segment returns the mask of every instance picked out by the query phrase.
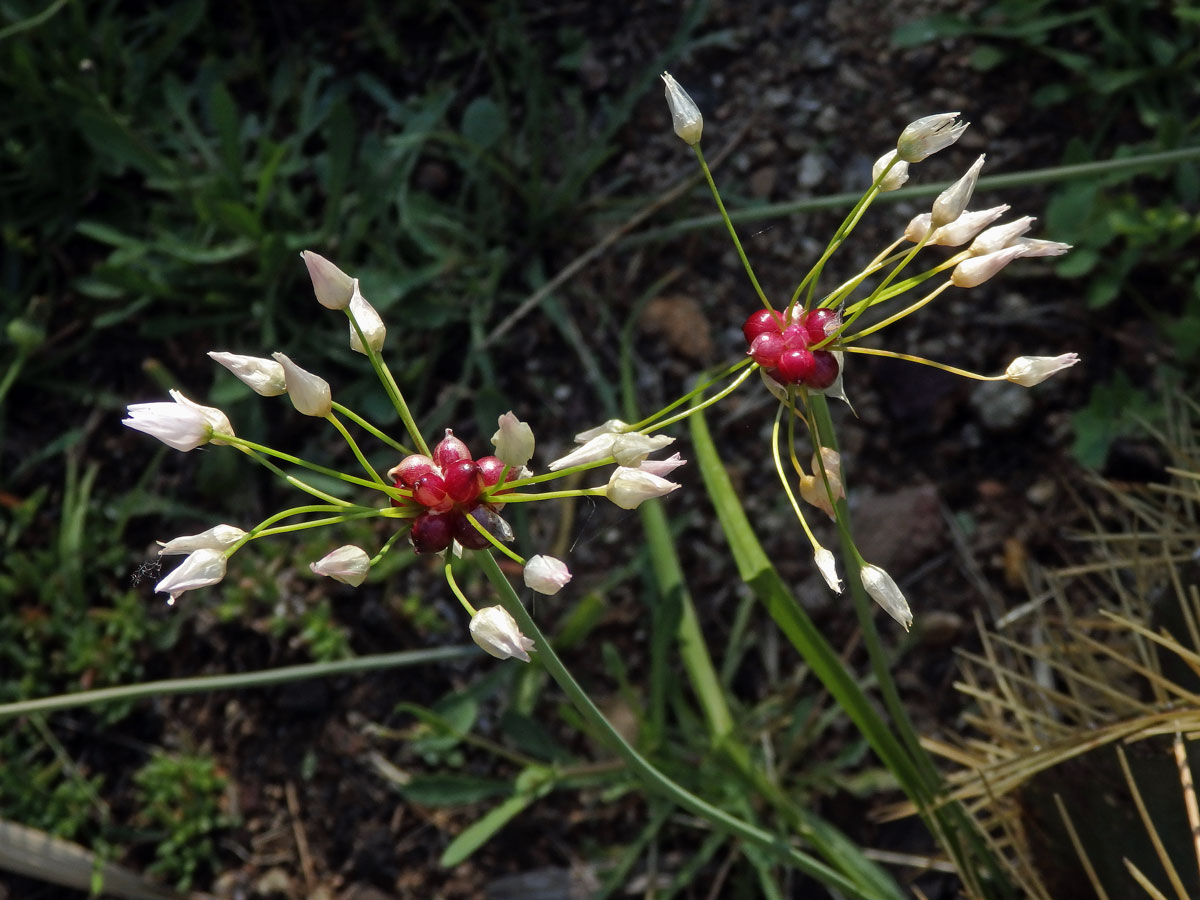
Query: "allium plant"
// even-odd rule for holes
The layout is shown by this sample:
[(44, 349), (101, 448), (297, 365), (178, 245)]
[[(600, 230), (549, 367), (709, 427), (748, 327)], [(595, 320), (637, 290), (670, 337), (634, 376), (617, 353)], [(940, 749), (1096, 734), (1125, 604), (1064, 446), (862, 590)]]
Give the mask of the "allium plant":
[[(980, 157), (861, 271), (826, 290), (817, 291), (825, 267), (880, 193), (902, 186), (918, 162), (953, 145), (967, 126), (954, 112), (928, 116), (910, 124), (872, 169), (872, 182), (790, 296), (772, 301), (754, 274), (702, 153), (703, 115), (681, 86), (665, 73), (666, 97), (675, 133), (693, 149), (758, 299), (741, 323), (747, 355), (666, 407), (634, 424), (612, 419), (575, 436), (576, 447), (558, 459), (538, 465), (534, 430), (509, 412), (499, 417), (490, 453), (479, 455), (442, 422), (436, 442), (428, 443), (383, 357), (387, 329), (362, 293), (359, 281), (316, 252), (301, 253), (319, 304), (348, 318), (350, 347), (366, 356), (401, 419), (405, 433), (397, 439), (336, 400), (334, 387), (280, 351), (267, 358), (215, 351), (209, 355), (262, 397), (287, 396), (298, 413), (324, 420), (342, 436), (361, 471), (353, 475), (238, 437), (225, 414), (171, 391), (173, 402), (132, 404), (124, 423), (185, 452), (210, 443), (241, 452), (311, 498), (245, 529), (227, 524), (163, 543), (162, 554), (188, 554), (155, 588), (170, 598), (221, 582), (229, 559), (252, 540), (366, 519), (384, 520), (391, 530), (378, 549), (342, 545), (310, 564), (311, 572), (357, 587), (403, 538), (411, 552), (440, 558), (448, 587), (470, 618), (468, 633), (485, 652), (500, 659), (540, 660), (598, 733), (604, 734), (643, 783), (726, 832), (852, 896), (879, 896), (815, 859), (686, 791), (647, 761), (609, 724), (560, 661), (493, 558), (498, 552), (523, 568), (523, 585), (539, 594), (569, 596), (572, 574), (565, 562), (541, 553), (518, 554), (504, 511), (511, 504), (599, 496), (626, 510), (677, 491), (671, 472), (686, 462), (679, 455), (653, 458), (675, 441), (665, 429), (724, 399), (753, 377), (779, 400), (769, 451), (781, 484), (813, 553), (814, 566), (834, 593), (849, 585), (896, 738), (834, 655), (798, 611), (777, 604), (771, 614), (794, 617), (781, 626), (920, 808), (956, 859), (953, 816), (934, 802), (937, 780), (898, 700), (870, 614), (872, 600), (906, 630), (914, 616), (897, 582), (885, 570), (863, 559), (853, 542), (845, 499), (845, 480), (826, 397), (849, 401), (855, 354), (886, 356), (932, 366), (963, 377), (1032, 386), (1077, 362), (1077, 356), (1018, 357), (999, 375), (984, 375), (862, 343), (932, 303), (942, 292), (976, 288), (1019, 258), (1062, 254), (1067, 245), (1027, 238), (1031, 217), (999, 222), (1009, 208), (968, 209), (984, 158)], [(694, 614), (685, 611), (679, 637), (686, 664), (717, 740), (732, 763), (756, 783), (746, 748), (737, 743), (723, 699), (712, 701), (716, 681)], [(500, 600), (476, 607), (456, 583), (452, 562), (464, 553), (476, 553)], [(819, 543), (805, 516), (804, 503), (835, 520), (842, 543), (842, 576), (834, 553)], [(397, 462), (383, 473), (371, 465), (348, 425), (391, 448)], [(303, 469), (340, 480), (360, 490), (355, 501), (338, 498), (302, 478)], [(592, 487), (565, 487), (556, 481), (600, 469), (606, 472)], [(812, 841), (836, 867), (842, 845)], [(953, 248), (928, 263), (927, 247)]]

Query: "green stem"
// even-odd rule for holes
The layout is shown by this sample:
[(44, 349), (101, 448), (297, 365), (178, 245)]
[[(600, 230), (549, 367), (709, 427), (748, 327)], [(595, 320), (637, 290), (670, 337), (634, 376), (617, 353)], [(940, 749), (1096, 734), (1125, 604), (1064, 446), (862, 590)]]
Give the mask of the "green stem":
[(348, 445), (361, 466), (375, 483), (387, 487), (385, 482), (366, 459), (356, 442), (345, 427), (332, 411), (325, 417), (339, 432)]
[(428, 456), (430, 451), (417, 426), (405, 399), (389, 369), (383, 362), (380, 354), (369, 345), (355, 318), (347, 307), (345, 311), (365, 350), (369, 361), (420, 454)]
[(734, 245), (745, 270), (759, 298), (767, 310), (774, 310), (759, 283), (747, 257), (723, 202), (698, 142), (693, 147), (700, 165)]
[(404, 456), (410, 455), (412, 451), (375, 426), (367, 420), (342, 404), (332, 401), (332, 408), (346, 417), (381, 441), (387, 444)]
[(355, 674), (384, 669), (458, 660), (476, 655), (479, 649), (473, 645), (407, 651), (359, 657), (352, 659), (283, 667), (255, 672), (152, 681), (60, 695), (0, 705), (0, 720), (17, 716), (137, 699), (222, 690), (235, 690), (345, 674)]
[(226, 443), (263, 454), (268, 455), (336, 479), (375, 490), (381, 490), (390, 497), (400, 497), (391, 488), (378, 482), (364, 479), (346, 474), (334, 469), (309, 462), (303, 459), (254, 442), (233, 436), (222, 435), (220, 439)]
[(483, 553), (477, 557), (500, 597), (500, 603), (516, 621), (521, 632), (535, 642), (537, 659), (568, 697), (588, 724), (600, 734), (648, 789), (709, 822), (713, 827), (768, 852), (779, 861), (784, 862), (834, 888), (860, 900), (876, 900), (876, 895), (867, 893), (842, 875), (814, 858), (796, 849), (781, 838), (733, 816), (693, 794), (667, 776), (633, 748), (608, 721), (560, 660), (549, 641), (529, 615), (491, 554)]
[(333, 505), (346, 507), (354, 505), (349, 501), (339, 498), (320, 490), (289, 474), (261, 454), (247, 447), (238, 446), (237, 449), (247, 455), (253, 460), (263, 466), (289, 484), (304, 492)]

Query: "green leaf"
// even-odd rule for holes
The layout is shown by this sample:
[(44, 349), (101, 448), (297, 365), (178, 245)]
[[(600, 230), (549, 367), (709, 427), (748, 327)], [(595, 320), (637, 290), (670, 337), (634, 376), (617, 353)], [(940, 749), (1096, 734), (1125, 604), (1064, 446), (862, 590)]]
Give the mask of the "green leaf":
[(461, 774), (442, 773), (414, 776), (408, 784), (399, 787), (400, 793), (409, 801), (421, 805), (438, 807), (474, 804), (511, 791), (512, 785), (510, 781)]
[(485, 149), (492, 147), (503, 135), (506, 129), (505, 117), (499, 106), (489, 97), (483, 96), (471, 101), (464, 112), (461, 127), (463, 137), (469, 142)]
[(442, 867), (451, 868), (465, 861), (510, 821), (527, 808), (534, 800), (535, 796), (524, 794), (517, 794), (509, 798), (462, 831), (446, 848), (441, 857), (439, 863)]
[(222, 81), (215, 81), (209, 93), (209, 110), (213, 126), (217, 134), (223, 167), (231, 181), (236, 185), (240, 182), (242, 163), (238, 134), (239, 128), (239, 117), (236, 103)]
[(899, 48), (913, 48), (939, 39), (960, 36), (971, 31), (968, 24), (962, 17), (946, 14), (942, 14), (903, 24), (894, 29), (891, 36), (892, 46)]
[(1082, 465), (1092, 468), (1098, 468), (1103, 465), (1112, 441), (1126, 430), (1128, 423), (1128, 411), (1135, 409), (1144, 410), (1150, 402), (1144, 393), (1135, 389), (1125, 373), (1118, 371), (1110, 382), (1094, 385), (1088, 404), (1073, 415), (1072, 422), (1076, 433), (1071, 452)]

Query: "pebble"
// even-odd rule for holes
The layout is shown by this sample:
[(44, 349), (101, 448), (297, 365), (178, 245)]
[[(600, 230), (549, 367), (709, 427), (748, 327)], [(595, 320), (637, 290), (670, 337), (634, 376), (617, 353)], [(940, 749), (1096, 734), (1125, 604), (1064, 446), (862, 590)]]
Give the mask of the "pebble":
[(984, 428), (991, 432), (1007, 432), (1024, 422), (1030, 415), (1033, 409), (1033, 402), (1027, 390), (1005, 382), (982, 382), (972, 391), (969, 402)]

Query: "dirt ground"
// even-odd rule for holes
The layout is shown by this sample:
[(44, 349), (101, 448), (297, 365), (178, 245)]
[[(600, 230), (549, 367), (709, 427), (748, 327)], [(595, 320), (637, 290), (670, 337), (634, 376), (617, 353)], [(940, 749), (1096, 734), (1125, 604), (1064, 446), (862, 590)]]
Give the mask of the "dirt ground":
[[(856, 525), (865, 557), (887, 568), (902, 583), (919, 623), (907, 641), (887, 622), (883, 633), (902, 647), (896, 677), (920, 730), (934, 736), (955, 730), (964, 701), (953, 691), (955, 646), (971, 645), (974, 615), (990, 618), (1024, 600), (1023, 561), (1060, 558), (1062, 530), (1075, 516), (1067, 495), (1080, 476), (1069, 456), (1071, 410), (1085, 402), (1089, 385), (1118, 366), (1145, 372), (1150, 354), (1117, 309), (1099, 317), (1040, 260), (978, 289), (948, 293), (929, 309), (888, 331), (884, 346), (980, 371), (1000, 371), (1012, 357), (1079, 351), (1084, 364), (1033, 391), (973, 383), (920, 366), (861, 357), (846, 368), (845, 385), (855, 410), (836, 409)], [(141, 741), (203, 744), (222, 762), (242, 824), (221, 840), (226, 871), (205, 887), (224, 898), (544, 898), (587, 895), (587, 849), (632, 839), (648, 811), (634, 794), (610, 801), (589, 792), (556, 792), (520, 816), (466, 864), (448, 872), (436, 865), (445, 843), (482, 812), (427, 809), (403, 802), (380, 775), (376, 760), (400, 754), (398, 742), (371, 731), (369, 722), (402, 727), (396, 700), (428, 704), (490, 663), (474, 661), (406, 672), (316, 681), (273, 689), (184, 697), (150, 703), (127, 724)], [(892, 28), (943, 4), (802, 3), (714, 3), (697, 48), (671, 67), (705, 113), (705, 144), (730, 207), (862, 190), (874, 159), (889, 148), (906, 122), (931, 113), (959, 109), (973, 125), (957, 146), (914, 168), (912, 183), (947, 183), (984, 151), (987, 175), (1052, 165), (1082, 122), (1035, 112), (1029, 96), (1052, 71), (1036, 58), (983, 75), (968, 66), (969, 38), (900, 51), (888, 44)], [(673, 276), (641, 320), (637, 386), (647, 409), (684, 391), (699, 367), (743, 353), (740, 324), (756, 302), (725, 234), (711, 227), (655, 243), (617, 242), (557, 291), (594, 335), (597, 358), (616, 375), (616, 323), (655, 279)], [(774, 401), (755, 383), (722, 405), (709, 420), (750, 513), (779, 569), (836, 647), (854, 643), (854, 613), (814, 578), (802, 537), (778, 495), (767, 444)], [(562, 390), (513, 406), (545, 439), (538, 453), (548, 460), (571, 434), (602, 419), (570, 353), (536, 309), (516, 324), (504, 393), (520, 399), (556, 377)], [(543, 11), (533, 21), (548, 35), (564, 25), (585, 26), (590, 48), (578, 75), (596, 96), (623, 84), (678, 23), (680, 8), (641, 0), (631, 6), (578, 4)], [(668, 511), (685, 525), (678, 545), (706, 634), (717, 647), (738, 603), (734, 573), (697, 472), (684, 470)], [(691, 156), (671, 132), (661, 90), (653, 85), (620, 136), (621, 149), (588, 187), (600, 203), (608, 190), (652, 200), (693, 169)], [(153, 659), (150, 678), (255, 669), (303, 660), (257, 624), (229, 625), (199, 619), (168, 658)], [(761, 282), (774, 299), (788, 296), (838, 221), (833, 213), (811, 213), (743, 224), (740, 230)], [(412, 648), (415, 636), (387, 598), (369, 590), (336, 593), (335, 609), (359, 654)], [(600, 508), (578, 530), (572, 590), (625, 559), (630, 517)], [(851, 273), (891, 239), (925, 202), (879, 203), (832, 266), (833, 273)], [(913, 827), (878, 828), (849, 793), (828, 798), (820, 811), (868, 847), (931, 851)], [(634, 674), (646, 655), (636, 584), (613, 591), (603, 634), (621, 647)], [(975, 208), (1010, 202), (1014, 215), (1041, 213), (1045, 188), (982, 191)], [(762, 690), (769, 663), (797, 664), (765, 647), (738, 673), (737, 688), (748, 702)], [(658, 213), (645, 229), (713, 211), (702, 188)], [(608, 224), (564, 231), (559, 269), (605, 236)], [(120, 767), (128, 750), (115, 741), (94, 750), (92, 768)], [(57, 889), (13, 879), (8, 897), (69, 896)], [(405, 576), (432, 592), (445, 591), (435, 570), (417, 565)], [(544, 603), (537, 615), (551, 631), (564, 605)], [(689, 853), (688, 831), (670, 833), (676, 860)], [(930, 898), (954, 896), (951, 882), (927, 882)], [(586, 754), (582, 740), (555, 724), (555, 737)], [(709, 884), (702, 877), (683, 896), (704, 897)], [(585, 679), (603, 670), (571, 658)], [(685, 458), (686, 429), (676, 427)], [(796, 883), (793, 896), (815, 896)], [(475, 447), (487, 438), (462, 434)]]

